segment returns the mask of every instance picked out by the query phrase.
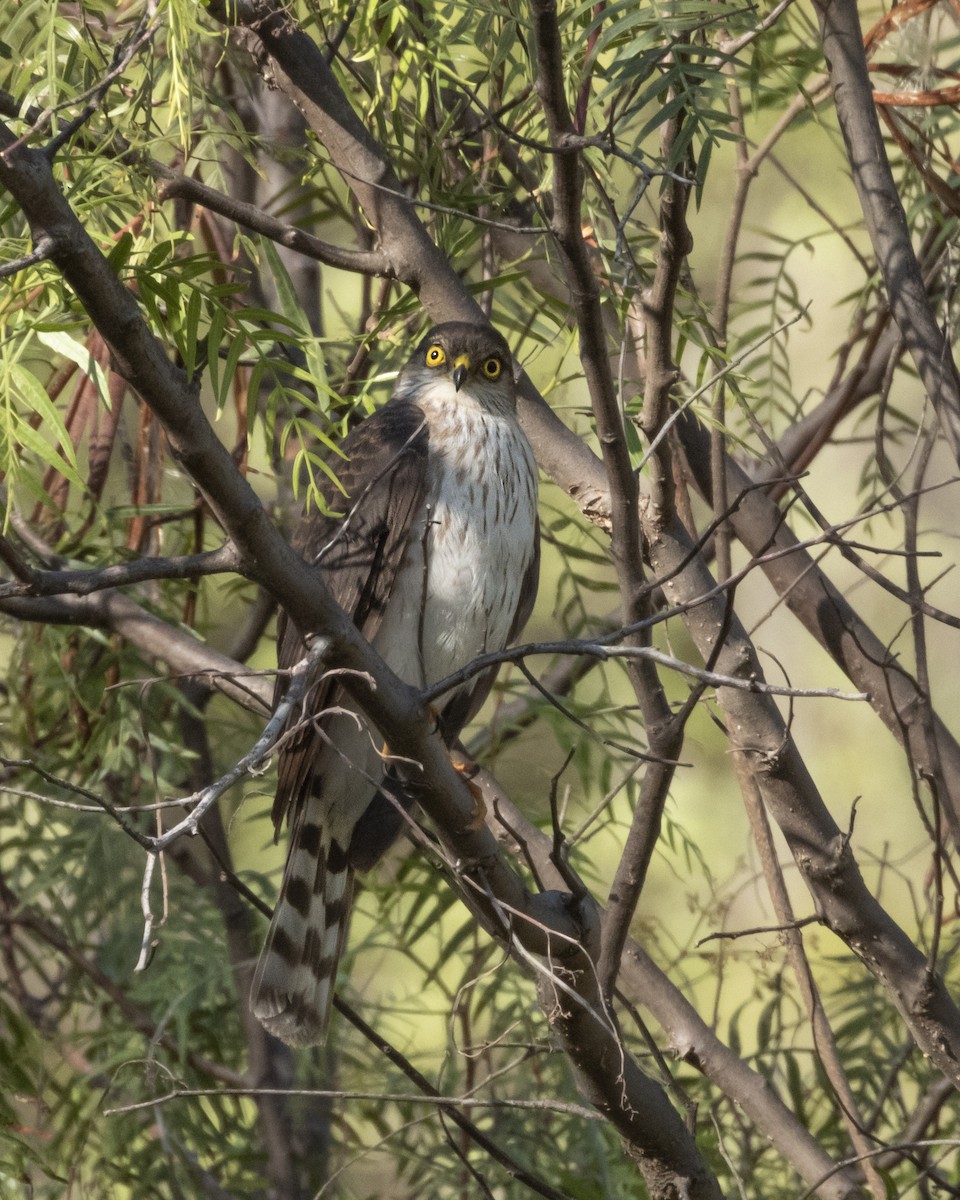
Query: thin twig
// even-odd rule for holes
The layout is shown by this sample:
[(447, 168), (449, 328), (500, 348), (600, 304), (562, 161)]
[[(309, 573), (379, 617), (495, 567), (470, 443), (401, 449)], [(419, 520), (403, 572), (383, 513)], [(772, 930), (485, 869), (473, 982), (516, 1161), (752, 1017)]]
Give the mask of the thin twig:
[(698, 949), (712, 940), (736, 940), (742, 937), (782, 932), (799, 929), (811, 924), (823, 924), (822, 916), (814, 914), (806, 917), (794, 919), (781, 924), (761, 926), (733, 931), (716, 931), (705, 936), (697, 941), (695, 945)]
[[(493, 666), (508, 662), (519, 663), (532, 655), (585, 655), (605, 661), (618, 658), (647, 660), (716, 687), (727, 687), (759, 694), (787, 696), (799, 698), (828, 698), (861, 703), (870, 699), (867, 693), (845, 692), (835, 688), (796, 688), (769, 683), (753, 676), (747, 678), (728, 675), (698, 667), (650, 646), (618, 645), (601, 639), (528, 643), (481, 655), (457, 672), (422, 691), (421, 698), (426, 703), (430, 703)], [(617, 631), (616, 637), (624, 636), (624, 631)]]
[(229, 1087), (214, 1089), (175, 1089), (156, 1097), (102, 1110), (105, 1116), (121, 1115), (178, 1099), (218, 1096), (243, 1096), (272, 1095), (316, 1099), (371, 1100), (384, 1103), (424, 1104), (428, 1106), (448, 1108), (454, 1105), (465, 1108), (510, 1110), (514, 1109), (562, 1113), (593, 1121), (603, 1121), (602, 1116), (593, 1110), (577, 1104), (543, 1099), (525, 1100), (504, 1098), (486, 1099), (469, 1096), (445, 1096), (438, 1093), (386, 1093), (374, 1091), (339, 1089)]
[(55, 240), (47, 235), (37, 239), (32, 251), (16, 259), (0, 264), (0, 278), (8, 278), (29, 267), (49, 259), (55, 247)]
[(86, 570), (32, 570), (18, 583), (0, 583), (0, 600), (15, 596), (53, 596), (67, 594), (82, 596), (110, 588), (129, 586), (133, 584), (166, 579), (187, 579), (220, 573), (236, 572), (241, 564), (240, 556), (234, 544), (229, 541), (216, 550), (177, 557), (143, 557), (127, 563), (112, 564), (102, 568)]

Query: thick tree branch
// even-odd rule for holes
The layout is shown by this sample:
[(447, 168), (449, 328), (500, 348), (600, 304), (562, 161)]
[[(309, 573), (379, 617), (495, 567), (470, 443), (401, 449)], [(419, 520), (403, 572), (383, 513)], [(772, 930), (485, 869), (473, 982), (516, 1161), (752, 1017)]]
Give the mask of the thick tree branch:
[[(896, 1006), (920, 1047), (947, 1077), (960, 1083), (960, 1013), (940, 977), (930, 971), (924, 955), (877, 901), (862, 879), (847, 838), (830, 815), (773, 699), (721, 687), (718, 692), (730, 738), (751, 769), (766, 807), (781, 829), (803, 879), (825, 921), (877, 979)], [(729, 632), (715, 664), (724, 673), (763, 677), (754, 649), (736, 616), (729, 619), (723, 599), (717, 598), (686, 614), (685, 624), (704, 657), (714, 653), (717, 628), (729, 620)], [(686, 555), (687, 538), (679, 524), (669, 531), (651, 532), (649, 544), (652, 565), (666, 579), (665, 592), (672, 601), (709, 591), (710, 577), (701, 559), (690, 560), (682, 572), (675, 573), (676, 564)]]
[(80, 626), (108, 630), (120, 636), (147, 658), (162, 664), (174, 676), (204, 678), (212, 687), (243, 706), (262, 713), (269, 711), (273, 692), (273, 681), (251, 671), (241, 663), (216, 651), (167, 621), (148, 612), (126, 596), (111, 591), (82, 597), (41, 598), (11, 597), (0, 601), (0, 612), (23, 621)]
[[(738, 538), (752, 555), (759, 556), (762, 569), (789, 609), (858, 688), (870, 696), (871, 704), (886, 727), (906, 749), (922, 775), (937, 777), (937, 763), (930, 758), (920, 707), (922, 696), (917, 683), (818, 566), (785, 523), (777, 504), (752, 485), (743, 470), (727, 455), (728, 494), (734, 499), (729, 520)], [(941, 801), (955, 841), (960, 838), (960, 745), (942, 720), (934, 716), (934, 729), (945, 788)], [(688, 466), (702, 495), (711, 498), (709, 435), (687, 410), (681, 419), (680, 429)]]
[[(736, 1102), (804, 1180), (811, 1185), (831, 1173), (830, 1181), (816, 1190), (823, 1200), (853, 1200), (861, 1195), (849, 1170), (836, 1171), (835, 1163), (766, 1080), (720, 1040), (682, 992), (634, 941), (627, 939), (618, 982), (635, 1003), (648, 1009), (663, 1028), (676, 1055), (693, 1065)], [(564, 875), (557, 868), (553, 838), (534, 825), (501, 791), (492, 776), (483, 771), (477, 778), (487, 800), (489, 821), (503, 843), (521, 849), (545, 887), (566, 886)]]
[(960, 379), (949, 342), (945, 337), (930, 306), (921, 271), (911, 243), (908, 224), (889, 165), (874, 105), (855, 0), (815, 0), (837, 113), (866, 226), (883, 279), (890, 308), (956, 461), (960, 464)]
[(103, 568), (84, 570), (28, 570), (22, 573), (19, 583), (0, 582), (0, 602), (13, 597), (86, 596), (98, 591), (165, 579), (191, 579), (213, 574), (236, 572), (241, 561), (232, 544), (228, 543), (216, 550), (179, 557), (143, 557), (124, 564), (112, 564)]

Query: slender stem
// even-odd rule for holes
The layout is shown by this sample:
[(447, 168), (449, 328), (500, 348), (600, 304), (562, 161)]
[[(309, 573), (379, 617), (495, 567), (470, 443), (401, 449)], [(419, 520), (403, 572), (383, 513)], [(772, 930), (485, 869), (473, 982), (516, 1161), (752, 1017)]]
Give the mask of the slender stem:
[[(835, 1092), (854, 1152), (860, 1156), (873, 1148), (865, 1134), (866, 1123), (844, 1069), (842, 1059), (805, 952), (799, 925), (795, 918), (781, 867), (777, 857), (771, 830), (754, 776), (744, 755), (739, 751), (734, 751), (734, 762), (754, 840), (757, 846), (762, 870), (786, 947), (787, 957), (797, 981), (813, 1034), (816, 1052)], [(886, 1191), (879, 1173), (873, 1163), (866, 1159), (863, 1168), (875, 1200), (885, 1200)]]

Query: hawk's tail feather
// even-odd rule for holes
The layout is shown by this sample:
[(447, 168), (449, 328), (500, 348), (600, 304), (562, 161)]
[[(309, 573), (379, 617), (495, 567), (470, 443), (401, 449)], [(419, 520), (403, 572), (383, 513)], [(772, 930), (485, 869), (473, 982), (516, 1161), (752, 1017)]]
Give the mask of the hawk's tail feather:
[(346, 936), (353, 877), (345, 850), (327, 833), (310, 810), (316, 807), (308, 801), (303, 817), (293, 833), (280, 895), (254, 977), (251, 995), (251, 1008), (268, 1032), (294, 1047), (314, 1045), (325, 1040), (338, 964)]

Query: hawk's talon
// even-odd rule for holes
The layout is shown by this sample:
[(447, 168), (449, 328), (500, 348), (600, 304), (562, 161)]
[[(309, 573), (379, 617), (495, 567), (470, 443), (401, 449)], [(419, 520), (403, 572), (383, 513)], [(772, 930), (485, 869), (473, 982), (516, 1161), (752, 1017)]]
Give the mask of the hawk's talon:
[(471, 833), (477, 832), (485, 826), (487, 813), (487, 808), (480, 786), (467, 781), (467, 785), (475, 799), (476, 805), (474, 813), (466, 827)]
[(428, 712), (433, 721), (433, 728), (432, 732), (435, 733), (442, 729), (442, 709), (439, 705), (428, 704)]
[(473, 778), (480, 769), (477, 763), (464, 757), (451, 755), (451, 764), (460, 775), (475, 801), (475, 811), (466, 825), (467, 830), (471, 832), (477, 832), (486, 824), (487, 808), (482, 788)]

